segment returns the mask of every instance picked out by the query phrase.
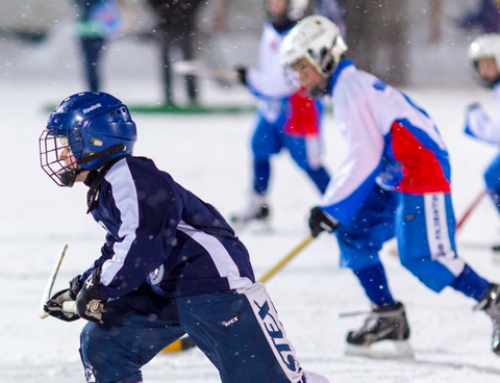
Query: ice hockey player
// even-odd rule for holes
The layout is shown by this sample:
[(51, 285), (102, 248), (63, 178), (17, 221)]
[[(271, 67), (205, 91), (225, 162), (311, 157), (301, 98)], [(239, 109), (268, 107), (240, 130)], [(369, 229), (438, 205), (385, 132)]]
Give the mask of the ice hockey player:
[(457, 256), (454, 236), (455, 225), (450, 186), (450, 167), (447, 149), (431, 117), (410, 98), (372, 75), (356, 68), (353, 62), (343, 55), (347, 48), (335, 24), (322, 16), (310, 16), (299, 23), (284, 40), (281, 50), (282, 62), (297, 71), (301, 83), (310, 91), (327, 93), (333, 99), (335, 117), (347, 144), (347, 155), (318, 205), (311, 210), (309, 222), (312, 235), (316, 235), (325, 230), (336, 234), (341, 252), (341, 266), (351, 268), (371, 301), (373, 308), (363, 327), (347, 335), (348, 353), (371, 354), (373, 343), (392, 339), (402, 354), (412, 352), (407, 343), (410, 333), (404, 305), (393, 298), (378, 254), (384, 242), (396, 235), (401, 263), (427, 287), (438, 293), (448, 286), (477, 301), (476, 309), (485, 311), (492, 319), (494, 328), (492, 343), (493, 351), (500, 355), (500, 308), (499, 287), (478, 276), (466, 262)]
[[(68, 289), (55, 294), (47, 303), (46, 312), (62, 320), (74, 320), (80, 317), (89, 321), (81, 333), (81, 355), (87, 381), (100, 383), (117, 382), (135, 383), (142, 382), (141, 368), (166, 346), (187, 333), (219, 370), (222, 382), (229, 383), (261, 382), (328, 383), (326, 378), (302, 370), (265, 287), (255, 281), (247, 250), (217, 210), (175, 182), (168, 173), (158, 170), (153, 161), (147, 158), (132, 156), (136, 135), (136, 127), (125, 104), (108, 94), (87, 92), (70, 96), (60, 103), (49, 118), (47, 127), (40, 137), (40, 149), (43, 169), (59, 186), (71, 186), (76, 182), (84, 182), (88, 187), (88, 211), (108, 233), (100, 255), (91, 268), (75, 278)], [(63, 311), (64, 302), (76, 300), (77, 314)]]
[(271, 172), (270, 157), (279, 153), (285, 148), (289, 150), (290, 155), (300, 168), (304, 170), (320, 192), (324, 192), (331, 177), (322, 164), (320, 136), (320, 127), (323, 111), (321, 101), (312, 99), (301, 91), (297, 83), (288, 78), (280, 62), (279, 51), (283, 39), (300, 18), (308, 11), (309, 0), (265, 0), (266, 19), (260, 43), (258, 68), (238, 68), (240, 81), (260, 100), (251, 146), (253, 155), (253, 184), (249, 205), (243, 212), (232, 217), (232, 222), (240, 224), (255, 220), (265, 220), (269, 218), (270, 212), (267, 195)]
[[(487, 34), (479, 36), (470, 46), (468, 54), (484, 86), (493, 90), (497, 100), (497, 108), (499, 114), (500, 112), (500, 70), (497, 63), (500, 63), (500, 35), (496, 34)], [(500, 114), (494, 118), (490, 118), (481, 106), (477, 103), (469, 106), (466, 112), (465, 133), (477, 139), (497, 145), (500, 144)], [(486, 170), (484, 176), (487, 192), (499, 212), (500, 212), (500, 152), (494, 159)], [(500, 260), (500, 244), (492, 248), (495, 259)]]

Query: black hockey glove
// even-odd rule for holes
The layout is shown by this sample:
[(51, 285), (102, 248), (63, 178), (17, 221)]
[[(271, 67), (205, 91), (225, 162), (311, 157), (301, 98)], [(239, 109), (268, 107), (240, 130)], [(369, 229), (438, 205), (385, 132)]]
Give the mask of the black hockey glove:
[(318, 207), (314, 207), (310, 213), (309, 224), (311, 235), (316, 238), (321, 232), (326, 231), (332, 233), (337, 228), (339, 223), (333, 218), (328, 216)]
[(242, 66), (239, 66), (235, 68), (235, 69), (237, 73), (237, 77), (239, 81), (242, 85), (247, 86), (247, 76), (248, 70), (247, 68)]
[(105, 311), (105, 306), (107, 299), (99, 292), (100, 278), (100, 268), (97, 268), (85, 281), (76, 299), (76, 310), (79, 316), (90, 321), (100, 324), (103, 324), (102, 318)]
[(81, 278), (80, 274), (70, 281), (70, 288), (58, 292), (49, 299), (44, 306), (44, 311), (50, 315), (61, 320), (69, 322), (79, 319), (81, 317), (76, 313), (75, 306), (70, 303), (74, 303), (79, 292), (82, 286)]

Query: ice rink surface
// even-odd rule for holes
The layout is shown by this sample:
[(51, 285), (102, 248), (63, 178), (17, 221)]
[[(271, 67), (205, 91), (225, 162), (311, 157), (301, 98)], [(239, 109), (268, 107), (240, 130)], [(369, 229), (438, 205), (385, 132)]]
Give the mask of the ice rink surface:
[[(39, 167), (38, 139), (48, 116), (44, 105), (58, 102), (78, 90), (78, 82), (49, 81), (33, 78), (24, 80), (2, 80), (0, 91), (1, 140), (0, 161), (1, 186), (0, 217), (0, 383), (84, 383), (83, 370), (79, 361), (79, 333), (84, 321), (65, 323), (52, 318), (40, 320), (38, 314), (40, 299), (59, 250), (66, 242), (69, 247), (54, 290), (66, 288), (69, 280), (80, 273), (98, 257), (105, 233), (86, 212), (85, 187), (80, 184), (71, 189), (57, 187)], [(368, 301), (350, 271), (338, 268), (338, 248), (334, 237), (323, 234), (267, 284), (268, 288), (303, 368), (325, 375), (333, 383), (375, 383), (499, 382), (500, 378), (500, 359), (490, 351), (491, 322), (485, 314), (472, 312), (473, 301), (448, 289), (438, 296), (421, 284), (384, 248), (382, 257), (394, 295), (406, 305), (412, 332), (411, 340), (417, 356), (409, 360), (376, 360), (344, 356), (345, 336), (348, 331), (361, 325), (363, 317), (339, 319), (339, 313), (368, 309)], [(158, 167), (170, 173), (178, 182), (218, 208), (226, 216), (245, 207), (250, 186), (250, 139), (254, 117), (250, 114), (226, 116), (133, 115), (140, 132), (135, 154), (153, 158)], [(452, 161), (453, 199), (458, 218), (483, 187), (482, 172), (498, 149), (475, 141), (462, 134), (464, 108), (471, 102), (479, 101), (493, 114), (495, 110), (493, 94), (481, 89), (410, 89), (404, 90), (433, 116), (448, 145)], [(273, 161), (273, 176), (270, 194), (273, 232), (264, 234), (249, 230), (238, 233), (250, 251), (257, 278), (307, 236), (307, 212), (318, 200), (318, 195), (310, 182), (292, 162), (285, 152)], [(485, 199), (464, 227), (457, 240), (459, 252), (480, 274), (492, 280), (500, 281), (500, 264), (492, 263), (489, 245), (500, 241), (500, 220), (491, 203)], [(181, 354), (157, 356), (143, 371), (146, 383), (211, 383), (220, 381), (216, 370), (198, 349)], [(105, 89), (127, 103), (154, 102), (160, 90), (155, 82), (124, 82)], [(324, 123), (326, 163), (333, 172), (345, 153), (344, 145), (332, 117), (328, 114)], [(252, 101), (243, 88), (234, 88), (227, 92), (205, 83), (203, 97), (206, 103)]]

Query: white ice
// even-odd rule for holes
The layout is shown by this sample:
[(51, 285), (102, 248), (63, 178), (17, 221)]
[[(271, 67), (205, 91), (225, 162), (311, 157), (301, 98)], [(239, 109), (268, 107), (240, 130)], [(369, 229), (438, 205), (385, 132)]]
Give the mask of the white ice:
[[(3, 79), (0, 88), (1, 145), (0, 154), (1, 195), (0, 202), (0, 383), (84, 383), (78, 352), (80, 330), (84, 324), (83, 320), (67, 324), (52, 318), (39, 320), (38, 309), (42, 293), (60, 248), (66, 243), (70, 246), (54, 290), (65, 288), (69, 280), (90, 265), (99, 254), (105, 233), (86, 212), (85, 187), (80, 184), (71, 189), (57, 187), (40, 169), (37, 140), (49, 115), (43, 108), (81, 89), (78, 79), (54, 80), (32, 76), (21, 79)], [(472, 313), (473, 301), (449, 289), (438, 295), (427, 289), (384, 249), (382, 257), (394, 295), (406, 305), (412, 332), (411, 340), (416, 353), (415, 360), (375, 360), (343, 356), (346, 332), (361, 325), (362, 317), (339, 319), (339, 313), (368, 309), (368, 302), (350, 270), (338, 269), (338, 248), (334, 236), (321, 236), (269, 282), (267, 286), (303, 368), (325, 375), (332, 382), (356, 382), (467, 383), (472, 382), (492, 383), (500, 380), (500, 359), (490, 351), (491, 322), (484, 313)], [(203, 199), (215, 205), (226, 217), (245, 206), (250, 186), (250, 140), (254, 119), (252, 114), (189, 116), (135, 114), (139, 135), (135, 154), (150, 157), (180, 183)], [(458, 218), (483, 187), (482, 172), (498, 149), (463, 136), (462, 129), (464, 109), (468, 103), (479, 101), (494, 114), (493, 94), (474, 87), (469, 89), (406, 89), (435, 119), (449, 147), (453, 172), (453, 200)], [(307, 178), (292, 162), (286, 152), (273, 159), (273, 176), (270, 194), (274, 231), (271, 235), (244, 231), (239, 235), (250, 251), (256, 275), (261, 275), (306, 236), (308, 211), (318, 200), (319, 196)], [(458, 238), (458, 251), (478, 273), (489, 279), (499, 281), (500, 265), (492, 262), (489, 245), (500, 240), (498, 215), (490, 202), (485, 199), (467, 222)], [(216, 370), (198, 349), (181, 354), (157, 356), (143, 371), (146, 383), (211, 383), (220, 381)], [(128, 104), (159, 101), (160, 87), (155, 78), (138, 80), (115, 77), (105, 88)], [(324, 123), (325, 159), (332, 172), (343, 157), (345, 148), (332, 116), (328, 115)], [(208, 103), (252, 101), (243, 88), (235, 88), (225, 91), (210, 83), (202, 82), (203, 100)]]

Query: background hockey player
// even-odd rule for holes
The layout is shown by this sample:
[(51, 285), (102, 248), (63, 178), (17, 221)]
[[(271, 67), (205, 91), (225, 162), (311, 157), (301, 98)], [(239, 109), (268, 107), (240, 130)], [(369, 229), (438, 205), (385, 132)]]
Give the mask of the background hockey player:
[[(328, 383), (327, 379), (313, 373), (303, 372), (264, 286), (255, 281), (247, 250), (214, 207), (202, 201), (174, 181), (170, 175), (157, 169), (153, 161), (147, 158), (132, 156), (136, 135), (136, 127), (126, 106), (112, 96), (102, 93), (80, 93), (64, 100), (49, 117), (48, 125), (40, 139), (42, 167), (59, 186), (71, 186), (76, 182), (84, 182), (88, 187), (88, 211), (107, 232), (106, 241), (93, 267), (74, 279), (67, 290), (60, 291), (47, 302), (46, 312), (63, 320), (74, 320), (81, 317), (89, 321), (82, 331), (80, 352), (88, 382), (108, 383), (113, 382), (142, 383), (141, 368), (167, 345), (187, 333), (218, 369), (223, 383), (265, 382), (272, 383)], [(63, 311), (64, 302), (76, 300), (77, 314)]]
[[(468, 107), (466, 114), (465, 129), (465, 133), (475, 138), (494, 144), (500, 144), (500, 72), (498, 64), (500, 61), (500, 35), (496, 34), (487, 34), (479, 37), (471, 44), (468, 54), (473, 63), (476, 70), (481, 79), (484, 86), (493, 90), (497, 99), (497, 114), (496, 118), (490, 118), (481, 106), (477, 103)], [(487, 192), (500, 214), (500, 152), (490, 164), (486, 170), (484, 176)], [(500, 244), (493, 247), (494, 254), (500, 258)]]
[(242, 223), (257, 219), (266, 219), (270, 216), (267, 195), (271, 171), (270, 157), (286, 148), (297, 165), (304, 170), (320, 192), (324, 192), (330, 179), (329, 174), (323, 166), (321, 156), (320, 130), (323, 108), (320, 100), (313, 100), (298, 88), (298, 84), (287, 77), (279, 59), (279, 49), (284, 38), (289, 31), (308, 10), (309, 6), (308, 0), (265, 0), (266, 19), (259, 49), (259, 67), (247, 69), (242, 67), (238, 68), (240, 81), (260, 100), (255, 131), (252, 140), (253, 166), (253, 183), (250, 204), (244, 212), (233, 217), (233, 222)]
[(410, 335), (404, 305), (393, 298), (378, 254), (384, 242), (396, 235), (401, 263), (429, 288), (438, 293), (448, 286), (478, 301), (475, 309), (482, 309), (491, 317), (494, 327), (492, 342), (493, 351), (500, 355), (500, 310), (499, 285), (492, 284), (476, 274), (456, 253), (455, 239), (455, 220), (452, 206), (450, 184), (450, 167), (447, 149), (433, 121), (427, 113), (407, 96), (370, 74), (356, 69), (353, 62), (343, 56), (347, 48), (336, 26), (326, 18), (312, 15), (299, 23), (284, 40), (281, 51), (282, 62), (298, 72), (300, 82), (308, 89), (317, 92), (320, 88), (332, 98), (336, 120), (347, 143), (347, 155), (328, 187), (320, 204), (311, 210), (309, 223), (312, 234), (316, 235), (325, 230), (336, 233), (341, 252), (341, 266), (351, 268), (361, 284), (374, 308), (361, 329), (348, 333), (347, 340), (349, 352), (367, 353), (374, 342), (385, 340), (396, 340), (400, 346)]

